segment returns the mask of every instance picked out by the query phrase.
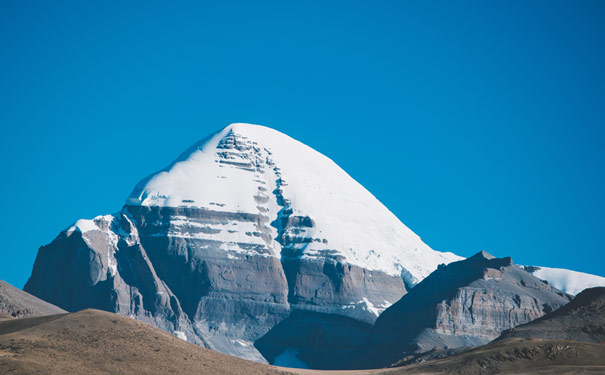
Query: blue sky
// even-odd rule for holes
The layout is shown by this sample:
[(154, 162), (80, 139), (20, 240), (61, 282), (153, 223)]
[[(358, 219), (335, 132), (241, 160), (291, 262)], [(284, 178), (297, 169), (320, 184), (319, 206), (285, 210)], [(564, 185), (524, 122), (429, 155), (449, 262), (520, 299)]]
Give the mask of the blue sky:
[(232, 122), (258, 123), (276, 128), (331, 157), (434, 248), (467, 256), (484, 249), (498, 256), (512, 256), (517, 263), (562, 267), (605, 276), (602, 233), (605, 226), (605, 1), (575, 1), (437, 2), (433, 1), (203, 2), (42, 2), (9, 0), (0, 3), (0, 146), (2, 213), (0, 217), (0, 278), (22, 288), (30, 273), (38, 247), (51, 242), (58, 233), (76, 220), (116, 212), (138, 180), (168, 164), (195, 141)]

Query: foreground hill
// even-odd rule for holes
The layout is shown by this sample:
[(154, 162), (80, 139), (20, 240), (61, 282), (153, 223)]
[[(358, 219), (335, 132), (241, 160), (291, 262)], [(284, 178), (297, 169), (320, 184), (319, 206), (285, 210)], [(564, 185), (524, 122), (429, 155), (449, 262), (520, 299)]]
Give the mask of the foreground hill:
[(0, 320), (0, 374), (82, 374), (86, 375), (103, 374), (214, 374), (219, 375), (226, 374), (288, 374), (284, 370), (232, 357), (188, 343), (158, 329), (130, 318), (110, 313), (88, 309), (76, 313), (55, 315), (35, 318)]
[(519, 338), (504, 339), (445, 358), (389, 369), (339, 371), (303, 370), (278, 368), (244, 360), (209, 350), (183, 341), (163, 331), (130, 318), (96, 310), (85, 310), (75, 313), (54, 315), (32, 318), (0, 320), (0, 374), (22, 375), (35, 373), (48, 375), (61, 374), (105, 375), (114, 374), (210, 374), (214, 375), (239, 374), (254, 375), (258, 374), (369, 375), (379, 374), (398, 375), (458, 374), (463, 375), (520, 374), (605, 374), (605, 344), (587, 343), (565, 340), (526, 340)]
[(3, 315), (20, 318), (24, 318), (31, 317), (48, 315), (65, 313), (66, 311), (56, 306), (44, 301), (5, 282), (0, 279), (0, 316)]
[(458, 355), (399, 368), (387, 373), (394, 375), (413, 375), (446, 374), (469, 375), (513, 374), (517, 375), (542, 374), (557, 375), (570, 374), (605, 374), (605, 344), (585, 343), (562, 340), (527, 340), (515, 338), (497, 341), (483, 346), (468, 350)]

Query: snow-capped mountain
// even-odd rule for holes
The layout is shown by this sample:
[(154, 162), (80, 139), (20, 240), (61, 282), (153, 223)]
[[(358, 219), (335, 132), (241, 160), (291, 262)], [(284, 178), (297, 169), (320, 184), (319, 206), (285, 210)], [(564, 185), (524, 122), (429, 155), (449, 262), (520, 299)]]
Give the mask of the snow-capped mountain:
[[(225, 251), (233, 255), (250, 253), (249, 244), (265, 250), (265, 255), (277, 257), (293, 255), (306, 259), (336, 257), (345, 263), (398, 276), (402, 274), (407, 283), (415, 284), (432, 272), (438, 264), (461, 259), (453, 254), (433, 251), (370, 193), (327, 157), (278, 131), (262, 126), (246, 124), (232, 124), (214, 135), (195, 144), (167, 168), (141, 181), (128, 198), (127, 206), (182, 207), (207, 210), (218, 213), (243, 213), (263, 217), (262, 223), (244, 220), (231, 220), (225, 225), (220, 223), (204, 224), (196, 223), (186, 218), (173, 218), (168, 233), (172, 236), (181, 236), (221, 242)], [(208, 230), (198, 231), (203, 225)]]
[(547, 281), (553, 286), (571, 295), (576, 295), (585, 289), (596, 287), (605, 287), (605, 278), (600, 276), (565, 269), (533, 266), (524, 266), (525, 270), (531, 273), (535, 276), (543, 280)]
[(26, 291), (68, 310), (94, 307), (131, 316), (172, 332), (184, 339), (227, 353), (259, 361), (263, 360), (253, 343), (296, 310), (299, 321), (309, 321), (299, 314), (313, 314), (312, 321), (317, 321), (324, 314), (330, 314), (330, 325), (336, 315), (366, 323), (373, 323), (377, 316), (441, 264), (462, 259), (456, 255), (432, 250), (371, 194), (328, 158), (307, 146), (277, 131), (259, 125), (233, 124), (194, 145), (166, 168), (142, 180), (134, 189), (121, 212), (88, 220), (80, 220), (65, 230), (50, 244), (40, 249)]

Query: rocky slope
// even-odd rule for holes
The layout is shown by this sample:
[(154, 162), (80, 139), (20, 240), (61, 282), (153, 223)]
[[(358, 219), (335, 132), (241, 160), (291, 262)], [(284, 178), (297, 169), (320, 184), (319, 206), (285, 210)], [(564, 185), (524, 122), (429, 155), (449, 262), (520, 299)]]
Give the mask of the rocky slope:
[(584, 342), (605, 343), (605, 287), (598, 287), (584, 290), (569, 303), (553, 312), (531, 322), (503, 332), (500, 339), (515, 338), (553, 340), (571, 340)]
[[(275, 130), (255, 125), (233, 124), (194, 145), (166, 168), (142, 180), (134, 189), (121, 212), (78, 222), (64, 231), (50, 244), (40, 248), (31, 276), (24, 290), (70, 311), (91, 307), (127, 315), (164, 329), (190, 341), (222, 352), (260, 361), (264, 360), (253, 343), (296, 311), (326, 317), (326, 324), (333, 322), (327, 315), (351, 319), (363, 324), (372, 324), (380, 313), (441, 264), (461, 259), (457, 255), (433, 251), (373, 196), (327, 157)], [(292, 318), (296, 326), (310, 320)]]
[(34, 296), (12, 286), (4, 281), (0, 280), (0, 315), (5, 315), (17, 318), (24, 318), (48, 315), (66, 313), (63, 309), (46, 302)]
[(381, 315), (377, 321), (370, 338), (360, 355), (365, 367), (376, 367), (389, 365), (406, 356), (433, 350), (482, 345), (498, 337), (502, 331), (533, 320), (569, 302), (570, 296), (554, 288), (513, 264), (512, 258), (495, 258), (483, 251), (468, 259), (441, 266)]
[(393, 375), (454, 375), (585, 375), (605, 374), (605, 344), (588, 343), (562, 340), (526, 340), (514, 338), (493, 342), (479, 347), (466, 350), (459, 354), (417, 364), (386, 370), (379, 373)]

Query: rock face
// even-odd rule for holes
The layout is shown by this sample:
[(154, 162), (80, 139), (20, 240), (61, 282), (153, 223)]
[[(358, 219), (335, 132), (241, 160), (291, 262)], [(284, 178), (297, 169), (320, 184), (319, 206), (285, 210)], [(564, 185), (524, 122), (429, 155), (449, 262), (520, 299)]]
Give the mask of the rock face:
[(8, 315), (17, 318), (26, 318), (65, 313), (66, 311), (58, 307), (39, 299), (34, 296), (12, 286), (4, 281), (0, 280), (0, 314)]
[(351, 361), (351, 353), (358, 347), (359, 343), (368, 339), (372, 326), (354, 319), (332, 314), (325, 314), (296, 310), (291, 313), (289, 317), (270, 330), (267, 334), (254, 343), (259, 350), (272, 364), (282, 366), (332, 370), (345, 368), (347, 363)]
[[(86, 308), (95, 308), (128, 315), (173, 333), (189, 341), (226, 353), (259, 361), (265, 361), (253, 343), (295, 311), (332, 315), (366, 324), (372, 324), (380, 313), (441, 264), (461, 259), (457, 255), (433, 251), (367, 191), (327, 157), (277, 131), (257, 125), (234, 124), (197, 143), (166, 168), (142, 180), (135, 188), (120, 213), (77, 222), (63, 231), (51, 244), (41, 247), (25, 290), (70, 311)], [(297, 320), (297, 327), (307, 320)]]
[(441, 266), (381, 315), (376, 322), (371, 338), (365, 346), (366, 353), (363, 366), (368, 367), (389, 365), (408, 355), (413, 355), (435, 349), (449, 349), (458, 347), (483, 345), (499, 336), (502, 331), (531, 321), (553, 311), (569, 301), (570, 296), (560, 291), (513, 264), (512, 258), (495, 258), (483, 251), (468, 259)]
[(555, 311), (531, 322), (506, 331), (501, 334), (500, 340), (512, 338), (551, 340), (571, 340), (583, 342), (605, 343), (605, 287), (597, 287), (585, 290), (576, 296), (571, 302)]

